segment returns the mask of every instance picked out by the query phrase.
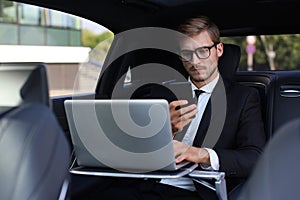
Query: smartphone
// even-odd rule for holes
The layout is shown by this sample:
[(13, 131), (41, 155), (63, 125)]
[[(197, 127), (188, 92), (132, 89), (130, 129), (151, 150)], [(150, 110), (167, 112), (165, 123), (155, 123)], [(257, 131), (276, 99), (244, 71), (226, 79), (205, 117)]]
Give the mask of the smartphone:
[(187, 100), (188, 102), (187, 106), (192, 104), (196, 104), (196, 100), (193, 97), (193, 92), (191, 88), (191, 83), (187, 81), (177, 81), (173, 80), (171, 81), (167, 81), (160, 84), (153, 83), (144, 85), (143, 86), (138, 88), (131, 97), (131, 98), (136, 99), (134, 98), (141, 99), (166, 99), (169, 103), (173, 101), (180, 100)]
[[(191, 88), (191, 83), (187, 81), (171, 81), (173, 82), (168, 82), (164, 84), (165, 87), (170, 90), (174, 97), (170, 98), (172, 101), (179, 100), (187, 100), (188, 102), (187, 106), (192, 104), (196, 104), (196, 101), (194, 97), (193, 96), (193, 92)], [(179, 109), (178, 107), (177, 109)]]

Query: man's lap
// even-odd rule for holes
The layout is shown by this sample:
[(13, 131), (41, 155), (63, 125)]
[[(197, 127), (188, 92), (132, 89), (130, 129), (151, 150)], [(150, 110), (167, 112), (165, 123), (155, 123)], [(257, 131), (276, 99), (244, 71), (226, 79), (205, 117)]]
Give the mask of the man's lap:
[(95, 185), (94, 187), (80, 196), (72, 197), (72, 199), (111, 199), (134, 200), (141, 199), (145, 200), (149, 199), (153, 200), (158, 199), (171, 199), (173, 200), (187, 198), (192, 200), (195, 199), (200, 199), (196, 192), (194, 192), (176, 187), (159, 183), (155, 180), (151, 180), (119, 178), (112, 178), (106, 177), (99, 181), (99, 185)]

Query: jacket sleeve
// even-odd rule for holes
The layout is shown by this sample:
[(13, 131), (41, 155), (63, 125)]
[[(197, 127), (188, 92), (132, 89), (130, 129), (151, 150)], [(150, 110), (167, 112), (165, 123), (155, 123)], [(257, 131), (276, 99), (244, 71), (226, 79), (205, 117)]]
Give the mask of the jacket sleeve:
[(266, 137), (262, 119), (260, 99), (258, 92), (254, 88), (249, 88), (249, 90), (244, 90), (233, 96), (232, 102), (228, 102), (232, 107), (228, 107), (228, 111), (224, 128), (222, 133), (223, 141), (216, 145), (214, 149), (219, 157), (220, 171), (224, 171), (228, 177), (238, 177), (240, 178), (247, 177), (250, 173), (257, 160), (261, 153), (266, 142)]

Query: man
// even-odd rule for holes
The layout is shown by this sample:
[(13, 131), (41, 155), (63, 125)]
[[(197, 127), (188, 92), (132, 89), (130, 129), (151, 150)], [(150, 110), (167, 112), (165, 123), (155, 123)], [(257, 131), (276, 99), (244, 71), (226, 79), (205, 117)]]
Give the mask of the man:
[[(178, 162), (185, 160), (197, 163), (204, 169), (218, 170), (226, 172), (227, 189), (230, 190), (239, 183), (243, 181), (250, 173), (265, 144), (265, 135), (261, 115), (259, 97), (256, 90), (237, 84), (233, 84), (221, 78), (218, 69), (218, 59), (223, 55), (223, 45), (220, 40), (218, 27), (205, 16), (189, 19), (178, 28), (180, 32), (189, 37), (181, 39), (180, 44), (180, 55), (185, 69), (189, 75), (189, 80), (192, 84), (192, 90), (203, 90), (198, 100), (197, 109), (194, 105), (183, 107), (187, 103), (185, 100), (170, 102), (170, 111), (173, 130), (182, 130), (184, 126), (190, 125), (182, 142), (174, 141), (174, 147)], [(200, 148), (205, 137), (211, 137), (207, 133), (208, 127), (207, 123), (203, 123), (204, 119), (211, 111), (211, 97), (216, 89), (224, 81), (226, 99), (225, 106), (227, 106), (226, 115), (223, 128), (215, 145), (211, 148)], [(195, 190), (194, 185), (192, 181), (185, 178), (181, 180), (164, 180), (161, 182), (190, 190)], [(199, 187), (196, 183), (196, 188), (201, 196), (204, 198), (209, 196), (203, 187)], [(210, 124), (210, 126), (217, 126), (217, 124)], [(177, 110), (178, 105), (182, 108)], [(211, 195), (209, 199), (213, 198)]]
[[(244, 180), (250, 173), (265, 144), (265, 137), (261, 115), (259, 97), (255, 89), (243, 86), (223, 80), (218, 71), (218, 59), (223, 55), (223, 45), (220, 41), (220, 35), (218, 27), (206, 17), (203, 16), (190, 19), (179, 27), (179, 31), (187, 37), (181, 38), (179, 43), (181, 60), (185, 69), (188, 73), (193, 90), (202, 90), (199, 95), (197, 105), (193, 104), (189, 106), (185, 106), (188, 102), (185, 100), (174, 101), (170, 103), (170, 112), (172, 127), (175, 135), (185, 127), (188, 127), (182, 141), (173, 140), (177, 163), (186, 160), (199, 164), (199, 168), (209, 170), (224, 171), (226, 175), (227, 188), (229, 190)], [(113, 179), (107, 178), (105, 185), (102, 189), (97, 191), (99, 195), (102, 199), (112, 199), (116, 198), (129, 199), (180, 199), (184, 198), (193, 199), (217, 199), (216, 194), (203, 186), (196, 184), (189, 178), (184, 177), (177, 179), (165, 179), (158, 181), (152, 180), (118, 179)], [(216, 131), (209, 132), (210, 127), (218, 126), (220, 122), (211, 121), (211, 116), (215, 116), (214, 110), (213, 96), (220, 91), (218, 88), (223, 88), (224, 93), (219, 94), (226, 110), (220, 133)], [(219, 134), (216, 140), (212, 147), (206, 146), (205, 138), (210, 137), (213, 134)]]

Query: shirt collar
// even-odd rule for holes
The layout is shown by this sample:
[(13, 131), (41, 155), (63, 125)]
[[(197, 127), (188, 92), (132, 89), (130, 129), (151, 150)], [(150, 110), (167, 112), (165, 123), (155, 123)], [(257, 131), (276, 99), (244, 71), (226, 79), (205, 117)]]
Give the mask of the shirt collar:
[(197, 88), (190, 79), (190, 77), (188, 77), (188, 80), (191, 84), (193, 92), (195, 89), (199, 89), (202, 90), (207, 93), (212, 93), (213, 90), (217, 83), (219, 79), (219, 74), (218, 74), (215, 79), (212, 80), (212, 81), (205, 85), (200, 88)]

